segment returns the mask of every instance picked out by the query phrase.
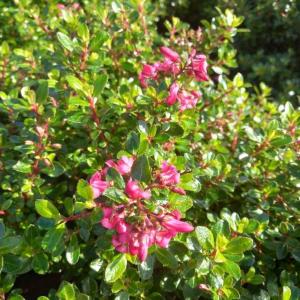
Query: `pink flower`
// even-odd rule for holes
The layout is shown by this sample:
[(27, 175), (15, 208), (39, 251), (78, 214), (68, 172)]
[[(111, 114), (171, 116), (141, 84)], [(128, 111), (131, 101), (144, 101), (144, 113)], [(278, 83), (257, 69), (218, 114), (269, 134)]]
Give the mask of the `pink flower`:
[(103, 217), (101, 221), (99, 222), (103, 225), (102, 226), (108, 229), (113, 229), (115, 224), (112, 224), (114, 223), (110, 221), (112, 220), (110, 220), (113, 213), (113, 209), (109, 207), (103, 207), (102, 209), (103, 213)]
[(160, 48), (161, 55), (162, 54), (165, 58), (165, 59), (169, 60), (173, 62), (178, 62), (180, 61), (180, 57), (178, 53), (177, 53), (171, 49), (167, 47), (164, 46)]
[(109, 183), (101, 179), (101, 173), (99, 172), (97, 172), (90, 178), (89, 183), (91, 185), (93, 192), (93, 196), (94, 198), (98, 198), (109, 186)]
[(167, 248), (169, 245), (170, 240), (177, 234), (172, 231), (165, 230), (158, 232), (156, 235), (156, 244), (162, 248)]
[(166, 103), (170, 106), (174, 104), (175, 103), (177, 99), (177, 95), (179, 90), (179, 85), (175, 82), (171, 85), (169, 95), (166, 99)]
[(66, 8), (64, 4), (58, 3), (57, 6), (57, 8), (61, 10)]
[(140, 188), (137, 181), (135, 181), (131, 179), (130, 178), (126, 185), (125, 189), (125, 193), (129, 196), (129, 198), (136, 200), (143, 199), (148, 199), (151, 197), (151, 193), (149, 190), (145, 191)]
[(161, 169), (159, 176), (160, 183), (167, 186), (178, 184), (180, 180), (180, 175), (177, 170), (175, 166), (167, 163), (165, 160), (162, 164)]
[(140, 243), (138, 254), (138, 258), (139, 256), (140, 261), (145, 261), (145, 260), (147, 257), (148, 253), (149, 241), (149, 237), (148, 233), (142, 233), (139, 239), (139, 245)]
[(139, 75), (139, 79), (142, 87), (146, 88), (148, 85), (147, 80), (149, 79), (153, 79), (154, 81), (157, 77), (157, 68), (155, 66), (147, 64), (146, 63), (143, 67), (142, 71)]
[(174, 75), (177, 75), (180, 71), (180, 69), (177, 63), (175, 63), (172, 61), (168, 59), (166, 59), (162, 62), (158, 62), (154, 64), (157, 70), (157, 71), (165, 73), (170, 73)]
[(194, 230), (194, 227), (188, 223), (186, 222), (181, 221), (173, 218), (170, 218), (168, 219), (161, 224), (167, 229), (171, 231), (178, 232), (189, 232)]
[(121, 175), (124, 175), (130, 173), (134, 162), (134, 158), (130, 157), (122, 156), (120, 160), (118, 161), (117, 165), (117, 169)]
[(74, 10), (79, 10), (81, 7), (79, 3), (74, 3), (73, 2), (72, 7)]
[(122, 156), (120, 160), (116, 163), (112, 160), (110, 160), (106, 161), (106, 165), (112, 168), (115, 168), (121, 175), (125, 175), (131, 172), (131, 169), (134, 162), (134, 158), (130, 157)]
[(170, 215), (166, 216), (165, 217), (162, 223), (162, 226), (169, 230), (169, 231), (177, 233), (180, 232), (189, 232), (194, 230), (194, 227), (190, 224), (186, 222), (180, 221), (181, 216), (179, 212), (180, 211), (174, 210)]
[(202, 54), (196, 54), (198, 55), (194, 55), (191, 59), (190, 70), (190, 74), (194, 76), (198, 81), (208, 81), (209, 79), (207, 72), (207, 68), (208, 64), (207, 63), (206, 56)]
[(179, 93), (177, 98), (178, 98), (180, 105), (180, 111), (183, 111), (187, 109), (191, 109), (191, 108), (195, 107), (201, 95), (201, 93), (194, 91), (191, 92), (183, 91), (180, 93)]

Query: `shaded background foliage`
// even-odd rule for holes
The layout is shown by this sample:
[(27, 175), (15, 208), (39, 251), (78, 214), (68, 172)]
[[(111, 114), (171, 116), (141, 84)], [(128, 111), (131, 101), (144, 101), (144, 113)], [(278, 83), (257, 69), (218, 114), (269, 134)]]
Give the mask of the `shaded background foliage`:
[(299, 50), (300, 40), (299, 27), (300, 29), (300, 1), (294, 0), (239, 0), (235, 1), (227, 0), (181, 0), (177, 1), (167, 0), (161, 2), (161, 6), (162, 18), (160, 24), (160, 30), (164, 31), (163, 21), (173, 15), (190, 24), (194, 29), (201, 25), (201, 20), (209, 20), (219, 14), (214, 8), (216, 6), (223, 10), (227, 8), (233, 9), (237, 15), (246, 17), (241, 27), (247, 29), (236, 36), (234, 44), (238, 52), (238, 70), (245, 74), (246, 79), (256, 84), (263, 82), (272, 87), (272, 98), (277, 101), (282, 102), (288, 100), (299, 106), (300, 100), (300, 54)]

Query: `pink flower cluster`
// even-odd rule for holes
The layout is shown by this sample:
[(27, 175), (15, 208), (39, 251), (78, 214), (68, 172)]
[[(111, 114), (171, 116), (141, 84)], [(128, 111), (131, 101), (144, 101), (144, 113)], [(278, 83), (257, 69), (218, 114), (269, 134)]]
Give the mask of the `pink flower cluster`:
[(160, 73), (173, 76), (173, 81), (169, 88), (169, 94), (165, 101), (167, 105), (171, 106), (178, 102), (180, 107), (180, 112), (195, 107), (201, 95), (201, 93), (197, 91), (188, 91), (178, 84), (178, 76), (185, 73), (200, 82), (209, 80), (207, 72), (207, 66), (206, 56), (202, 54), (197, 54), (196, 50), (192, 50), (186, 63), (181, 67), (182, 63), (179, 54), (167, 47), (161, 47), (159, 52), (164, 56), (164, 60), (160, 62), (156, 62), (152, 65), (148, 64), (144, 65), (139, 77), (140, 82), (142, 87), (147, 88), (149, 80), (157, 81)]
[(130, 175), (135, 158), (124, 156), (116, 162), (110, 160), (106, 162), (106, 167), (92, 176), (89, 182), (93, 190), (94, 198), (98, 198), (111, 185), (105, 179), (108, 168), (115, 168), (124, 179), (127, 180), (124, 191), (128, 198), (127, 204), (109, 206), (104, 203), (100, 203), (103, 210), (103, 217), (101, 221), (102, 226), (115, 232), (112, 238), (112, 243), (116, 250), (123, 253), (129, 253), (137, 256), (142, 262), (146, 259), (148, 252), (148, 248), (154, 245), (164, 248), (168, 247), (170, 240), (175, 237), (178, 233), (189, 232), (193, 230), (193, 226), (188, 223), (181, 221), (181, 215), (177, 210), (169, 211), (167, 207), (160, 207), (159, 213), (155, 213), (148, 210), (145, 205), (144, 201), (151, 198), (151, 188), (167, 189), (180, 194), (185, 194), (184, 190), (177, 186), (180, 181), (180, 174), (174, 166), (164, 161), (160, 169), (156, 174), (155, 182), (149, 185), (147, 189), (143, 189), (138, 181), (132, 179)]
[(176, 210), (170, 213), (155, 215), (156, 214), (148, 215), (144, 214), (142, 222), (139, 224), (131, 224), (125, 221), (127, 214), (125, 205), (119, 205), (121, 206), (109, 207), (103, 207), (103, 212), (104, 216), (101, 222), (102, 226), (108, 229), (114, 229), (116, 233), (112, 238), (112, 243), (116, 250), (122, 253), (129, 253), (132, 255), (137, 255), (142, 262), (146, 259), (148, 252), (148, 248), (155, 244), (163, 248), (167, 248), (171, 239), (175, 237), (178, 233), (189, 232), (193, 230), (193, 226), (180, 220), (181, 216), (179, 212)]

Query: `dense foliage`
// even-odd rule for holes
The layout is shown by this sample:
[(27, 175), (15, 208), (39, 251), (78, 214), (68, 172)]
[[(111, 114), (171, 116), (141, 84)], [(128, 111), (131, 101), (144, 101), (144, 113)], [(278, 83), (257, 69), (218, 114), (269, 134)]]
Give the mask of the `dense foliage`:
[[(233, 41), (244, 18), (235, 16), (231, 10), (226, 10), (195, 32), (175, 17), (165, 23), (166, 33), (163, 37), (155, 30), (160, 7), (147, 0), (106, 1), (86, 0), (79, 3), (48, 1), (19, 0), (12, 3), (0, 2), (0, 36), (3, 41), (0, 50), (0, 298), (13, 300), (26, 299), (105, 299), (300, 299), (300, 171), (300, 146), (299, 111), (289, 102), (280, 105), (270, 101), (270, 89), (264, 83), (252, 90), (241, 74), (231, 70), (238, 65)], [(54, 276), (59, 280), (51, 285), (48, 276)]]
[(272, 87), (272, 99), (280, 102), (284, 102), (288, 100), (298, 106), (300, 102), (300, 63), (298, 47), (300, 43), (300, 36), (298, 32), (300, 25), (300, 2), (296, 0), (238, 0), (234, 1), (228, 0), (180, 0), (178, 1), (166, 0), (161, 2), (160, 8), (162, 19), (169, 18), (170, 15), (174, 15), (189, 23), (196, 29), (199, 25), (201, 20), (209, 20), (213, 17), (217, 16), (218, 12), (212, 7), (217, 6), (223, 10), (227, 8), (234, 9), (235, 13), (245, 17), (243, 24), (244, 31), (236, 37), (234, 44), (238, 51), (237, 57), (239, 71), (245, 74), (246, 79), (256, 84), (263, 82)]

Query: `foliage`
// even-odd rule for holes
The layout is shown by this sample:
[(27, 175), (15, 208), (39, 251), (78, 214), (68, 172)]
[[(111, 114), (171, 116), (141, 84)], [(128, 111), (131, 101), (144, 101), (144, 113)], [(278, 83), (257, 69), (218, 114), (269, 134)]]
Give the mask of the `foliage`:
[[(299, 299), (300, 236), (299, 173), (300, 146), (299, 111), (288, 102), (281, 105), (269, 101), (271, 89), (262, 83), (252, 93), (242, 74), (228, 76), (237, 65), (234, 38), (243, 19), (227, 9), (210, 22), (204, 22), (201, 31), (191, 30), (188, 25), (175, 18), (166, 23), (167, 38), (156, 31), (157, 7), (149, 1), (83, 1), (79, 6), (68, 2), (58, 6), (55, 1), (20, 0), (13, 3), (0, 2), (0, 35), (3, 40), (0, 53), (0, 159), (0, 295), (9, 299), (30, 299), (18, 282), (29, 274), (37, 274), (46, 282), (48, 274), (59, 276), (60, 285), (44, 291), (38, 299)], [(181, 173), (179, 187), (186, 191), (186, 195), (152, 189), (147, 209), (151, 211), (161, 206), (180, 211), (183, 219), (194, 226), (194, 232), (177, 234), (166, 248), (151, 245), (147, 258), (142, 263), (136, 256), (117, 252), (111, 243), (113, 231), (103, 228), (103, 203), (118, 205), (129, 201), (123, 192), (124, 180), (117, 171), (108, 171), (106, 179), (113, 185), (96, 200), (91, 176), (104, 167), (108, 160), (125, 157), (136, 158), (132, 173), (144, 188), (158, 176), (156, 171), (163, 161), (168, 161)], [(158, 80), (149, 80), (148, 87), (142, 88), (138, 79), (145, 63), (153, 63), (161, 59), (160, 46), (167, 46), (177, 52), (184, 61), (194, 48), (207, 56), (209, 81), (199, 82), (187, 76), (177, 79), (202, 95), (195, 107), (181, 111), (177, 103), (170, 106), (165, 103), (172, 76), (160, 76)], [(140, 215), (128, 221), (135, 225)]]
[(209, 20), (213, 17), (217, 17), (218, 13), (213, 7), (217, 6), (223, 10), (227, 8), (234, 9), (235, 13), (245, 17), (243, 24), (244, 32), (237, 36), (234, 44), (238, 51), (238, 55), (239, 71), (245, 74), (246, 79), (256, 84), (263, 82), (272, 87), (272, 98), (282, 103), (288, 100), (299, 106), (299, 97), (300, 93), (299, 88), (300, 79), (299, 68), (300, 63), (297, 46), (300, 42), (298, 31), (300, 24), (300, 5), (299, 1), (293, 0), (255, 0), (257, 1), (241, 0), (234, 1), (226, 0), (186, 0), (172, 1), (167, 0), (161, 2), (160, 10), (162, 15), (162, 19), (167, 18), (172, 14), (189, 23), (195, 28), (199, 26), (202, 19)]

